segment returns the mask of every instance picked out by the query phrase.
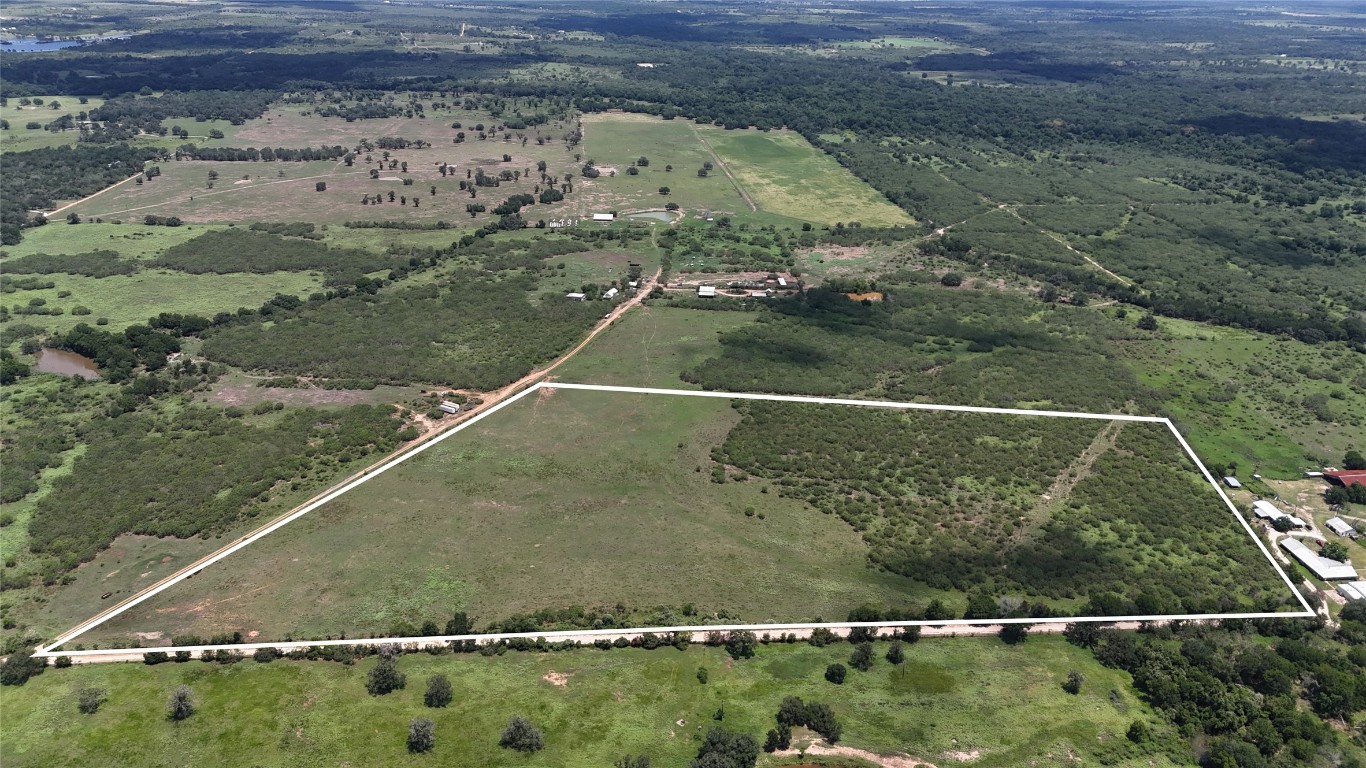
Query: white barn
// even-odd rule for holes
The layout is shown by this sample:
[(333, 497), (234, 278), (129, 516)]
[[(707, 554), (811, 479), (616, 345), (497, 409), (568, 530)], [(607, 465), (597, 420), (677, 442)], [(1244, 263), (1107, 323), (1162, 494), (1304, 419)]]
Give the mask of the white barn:
[(1306, 529), (1310, 527), (1306, 521), (1283, 512), (1273, 504), (1264, 500), (1253, 501), (1253, 511), (1256, 517), (1273, 522), (1279, 519), (1287, 519), (1297, 528)]
[(1302, 542), (1292, 537), (1286, 537), (1280, 540), (1281, 547), (1298, 560), (1319, 578), (1324, 581), (1343, 579), (1358, 580), (1358, 574), (1350, 564), (1345, 564), (1338, 561), (1325, 558), (1313, 551)]

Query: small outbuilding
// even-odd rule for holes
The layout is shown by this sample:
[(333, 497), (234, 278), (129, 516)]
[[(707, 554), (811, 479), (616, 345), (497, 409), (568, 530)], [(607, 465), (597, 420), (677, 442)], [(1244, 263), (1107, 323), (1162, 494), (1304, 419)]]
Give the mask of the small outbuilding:
[(444, 399), (439, 405), (440, 410), (448, 414), (455, 414), (459, 413), (461, 409), (461, 405)]
[(1336, 535), (1351, 538), (1356, 538), (1358, 534), (1354, 528), (1340, 517), (1334, 517), (1326, 520), (1324, 525)]
[(1324, 581), (1345, 579), (1358, 580), (1358, 574), (1350, 564), (1346, 564), (1324, 557), (1313, 551), (1298, 539), (1288, 536), (1280, 540), (1280, 546), (1299, 561), (1317, 577)]
[(566, 294), (566, 298), (572, 301), (586, 301), (586, 294), (579, 292), (572, 292)]
[(591, 219), (595, 222), (600, 222), (609, 223), (615, 221), (615, 214), (611, 213), (594, 213)]
[(1228, 487), (1234, 489), (1240, 489), (1242, 486), (1236, 477), (1227, 476), (1223, 478), (1224, 484)]
[(602, 298), (606, 300), (610, 300), (614, 298), (618, 295), (619, 291), (616, 287), (612, 287), (603, 294)]
[(697, 296), (700, 298), (714, 298), (717, 294), (717, 290), (715, 286), (702, 285), (697, 288)]

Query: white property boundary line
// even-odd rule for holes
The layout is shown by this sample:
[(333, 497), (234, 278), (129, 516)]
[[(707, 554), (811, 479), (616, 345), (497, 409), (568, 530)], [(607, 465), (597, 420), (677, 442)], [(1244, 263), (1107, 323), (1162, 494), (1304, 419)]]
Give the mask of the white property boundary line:
[[(472, 639), (487, 641), (520, 638), (563, 638), (602, 635), (637, 635), (647, 633), (738, 631), (783, 631), (817, 628), (928, 626), (995, 626), (1005, 624), (1037, 624), (1083, 622), (1103, 623), (1193, 620), (1312, 617), (1316, 614), (1168, 417), (983, 407), (817, 397), (546, 382), (542, 380), (454, 428), (308, 504), (287, 517), (223, 550), (194, 571), (177, 577), (127, 603), (94, 622), (80, 625), (37, 651), (36, 656), (95, 655), (152, 650), (235, 650), (306, 648), (312, 646), (428, 643)], [(999, 619), (731, 625), (632, 628), (398, 638), (363, 638), (342, 640), (286, 642), (75, 651), (58, 654), (55, 649), (188, 578), (384, 472), (408, 460), (530, 394), (543, 388), (636, 394), (702, 397), (735, 400), (758, 400), (897, 409), (1158, 423), (1165, 424), (1190, 458), (1255, 543), (1304, 609), (1301, 613), (1253, 613)]]

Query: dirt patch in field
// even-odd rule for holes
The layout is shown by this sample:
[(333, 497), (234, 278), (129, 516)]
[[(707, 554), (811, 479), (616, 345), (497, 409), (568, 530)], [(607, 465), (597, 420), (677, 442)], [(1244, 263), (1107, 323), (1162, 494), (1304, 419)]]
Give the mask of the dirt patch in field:
[(570, 675), (556, 672), (552, 670), (542, 677), (543, 680), (557, 687), (567, 687)]
[(149, 632), (134, 632), (133, 634), (140, 639), (146, 641), (153, 641), (160, 640), (163, 636), (163, 632), (159, 631), (153, 631)]
[(981, 755), (981, 751), (976, 749), (969, 751), (965, 751), (953, 750), (945, 752), (945, 756), (960, 762), (970, 762), (978, 759)]
[(884, 297), (883, 293), (879, 292), (867, 292), (865, 293), (854, 293), (844, 294), (852, 301), (860, 302), (865, 300), (872, 301), (883, 301)]
[(303, 388), (287, 388), (239, 386), (225, 386), (207, 396), (206, 401), (226, 406), (250, 406), (264, 401), (279, 402), (289, 405), (303, 406), (364, 404), (373, 401), (374, 393), (366, 390), (342, 390)]
[[(901, 753), (888, 755), (883, 755), (842, 745), (830, 746), (820, 743), (815, 743), (805, 747), (804, 754), (857, 758), (885, 768), (937, 768), (933, 764), (923, 759)], [(783, 756), (795, 756), (803, 753), (795, 749), (784, 750), (774, 753)]]
[(810, 255), (818, 254), (826, 261), (847, 261), (867, 258), (870, 252), (869, 248), (865, 246), (850, 246), (824, 245), (819, 248), (806, 252)]

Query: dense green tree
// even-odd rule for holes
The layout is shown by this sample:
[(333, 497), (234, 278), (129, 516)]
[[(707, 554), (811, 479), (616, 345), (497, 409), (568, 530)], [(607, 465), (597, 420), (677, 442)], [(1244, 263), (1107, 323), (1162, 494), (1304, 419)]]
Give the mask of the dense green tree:
[(78, 711), (84, 714), (95, 714), (107, 698), (107, 689), (85, 685), (81, 685), (76, 691)]
[(406, 676), (397, 669), (397, 659), (393, 657), (381, 656), (368, 673), (366, 680), (366, 689), (373, 696), (380, 696), (406, 687)]
[(886, 660), (893, 665), (899, 665), (904, 662), (905, 657), (902, 640), (898, 639), (892, 641), (885, 655)]
[(1329, 541), (1324, 544), (1320, 550), (1320, 555), (1325, 558), (1345, 563), (1350, 562), (1350, 552), (1347, 546), (1341, 541)]
[(410, 721), (407, 742), (407, 748), (410, 753), (424, 753), (429, 751), (435, 746), (434, 723), (428, 718), (416, 718)]
[(754, 632), (750, 631), (735, 630), (727, 633), (725, 640), (725, 647), (728, 654), (734, 659), (752, 658), (755, 654), (758, 646), (758, 640)]
[(756, 740), (748, 734), (731, 732), (718, 727), (713, 727), (708, 732), (698, 752), (697, 758), (690, 762), (690, 768), (752, 768), (757, 761), (760, 749)]
[(1360, 450), (1352, 449), (1346, 452), (1343, 461), (1343, 469), (1348, 470), (1366, 470), (1366, 458)]
[(499, 746), (523, 752), (533, 752), (538, 751), (544, 747), (544, 738), (541, 730), (533, 725), (525, 718), (520, 715), (516, 715), (509, 722), (500, 735)]
[(182, 684), (173, 690), (168, 698), (167, 707), (168, 717), (174, 721), (182, 721), (189, 718), (195, 712), (195, 704), (192, 690), (186, 685)]
[(40, 657), (34, 658), (32, 649), (22, 648), (9, 654), (4, 663), (0, 665), (0, 685), (20, 686), (24, 684), (32, 677), (42, 673), (46, 668), (46, 658)]
[(824, 676), (827, 681), (837, 684), (842, 684), (845, 680), (847, 675), (847, 671), (844, 665), (837, 663), (833, 663), (828, 665), (825, 671)]
[(424, 696), (424, 704), (428, 707), (439, 708), (448, 706), (453, 699), (453, 688), (448, 678), (442, 674), (438, 674), (429, 678)]
[(1062, 685), (1063, 690), (1069, 694), (1076, 695), (1080, 693), (1084, 679), (1084, 676), (1076, 670), (1071, 670), (1068, 674), (1067, 678)]
[(872, 668), (874, 660), (873, 647), (871, 643), (864, 642), (857, 645), (852, 654), (849, 661), (849, 666), (865, 672)]

